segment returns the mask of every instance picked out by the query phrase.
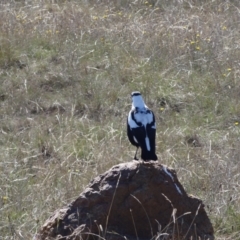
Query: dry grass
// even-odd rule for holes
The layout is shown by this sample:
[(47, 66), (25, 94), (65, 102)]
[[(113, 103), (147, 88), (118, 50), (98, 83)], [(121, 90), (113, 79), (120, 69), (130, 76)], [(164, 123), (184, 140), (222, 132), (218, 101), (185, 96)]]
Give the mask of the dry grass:
[(238, 1), (223, 1), (165, 0), (131, 1), (126, 0), (114, 1), (56, 1), (1, 1), (0, 8), (0, 139), (1, 158), (0, 163), (0, 239), (30, 239), (44, 222), (51, 212), (76, 198), (90, 180), (115, 164), (132, 159), (135, 150), (128, 141), (126, 135), (126, 116), (130, 108), (130, 91), (137, 90), (142, 92), (149, 107), (154, 110), (157, 121), (157, 152), (161, 162), (176, 169), (180, 180), (188, 192), (203, 199), (216, 232), (216, 239), (240, 239), (240, 160), (239, 140), (240, 124), (240, 84), (239, 80), (240, 36), (239, 28), (240, 16), (240, 5)]

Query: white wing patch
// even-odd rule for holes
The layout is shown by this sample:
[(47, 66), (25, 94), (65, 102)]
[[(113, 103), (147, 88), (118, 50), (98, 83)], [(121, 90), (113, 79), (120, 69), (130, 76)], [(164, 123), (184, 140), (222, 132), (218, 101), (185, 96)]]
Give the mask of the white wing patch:
[(149, 139), (147, 135), (145, 139), (147, 150), (150, 151), (151, 150), (150, 145)]
[(137, 138), (136, 140), (135, 136), (133, 136), (134, 141), (137, 143), (138, 143)]

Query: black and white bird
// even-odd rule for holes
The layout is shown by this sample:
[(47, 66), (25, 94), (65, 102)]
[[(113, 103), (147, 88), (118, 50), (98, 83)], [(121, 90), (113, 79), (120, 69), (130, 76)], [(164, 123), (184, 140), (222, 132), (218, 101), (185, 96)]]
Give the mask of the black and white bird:
[(139, 146), (142, 150), (141, 155), (142, 160), (146, 161), (153, 160), (157, 160), (157, 157), (155, 151), (156, 126), (154, 113), (145, 105), (144, 101), (140, 92), (135, 91), (131, 93), (132, 101), (132, 106), (131, 110), (128, 115), (127, 122), (127, 133), (129, 140), (132, 144), (137, 147), (134, 159), (138, 160), (136, 156)]

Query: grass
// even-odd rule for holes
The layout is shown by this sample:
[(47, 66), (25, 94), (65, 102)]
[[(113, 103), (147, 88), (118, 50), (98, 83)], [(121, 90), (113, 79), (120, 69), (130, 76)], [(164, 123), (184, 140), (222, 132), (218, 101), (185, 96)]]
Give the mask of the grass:
[(239, 189), (240, 178), (239, 147), (240, 118), (239, 47), (239, 5), (238, 1), (159, 1), (97, 1), (62, 1), (2, 1), (0, 19), (0, 147), (1, 151), (0, 168), (0, 239), (30, 239), (54, 210), (65, 205), (77, 197), (91, 179), (118, 163), (131, 160), (135, 150), (127, 140), (126, 131), (126, 116), (131, 106), (130, 95), (131, 91), (138, 90), (144, 95), (147, 105), (154, 110), (157, 122), (157, 153), (161, 162), (176, 169), (180, 181), (188, 192), (203, 199), (215, 230), (217, 239), (239, 239), (240, 200)]

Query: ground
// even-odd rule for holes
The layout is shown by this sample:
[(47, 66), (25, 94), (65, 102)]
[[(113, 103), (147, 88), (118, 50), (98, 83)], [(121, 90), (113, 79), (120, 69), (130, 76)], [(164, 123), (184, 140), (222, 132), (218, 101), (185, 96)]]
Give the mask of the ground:
[(1, 239), (31, 239), (39, 228), (54, 210), (65, 205), (77, 197), (91, 179), (107, 170), (115, 164), (132, 160), (135, 149), (128, 141), (126, 133), (126, 118), (131, 106), (130, 92), (141, 91), (147, 104), (155, 113), (157, 126), (157, 154), (160, 162), (175, 169), (179, 179), (188, 193), (195, 195), (203, 200), (214, 227), (217, 239), (240, 239), (240, 163), (239, 159), (240, 105), (239, 59), (240, 55), (239, 9), (240, 5), (238, 1), (196, 1), (192, 0), (180, 1), (173, 0), (167, 1), (130, 1), (126, 0), (114, 1), (72, 1), (22, 1), (1, 1), (0, 6), (0, 120), (0, 225)]

